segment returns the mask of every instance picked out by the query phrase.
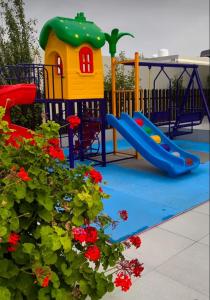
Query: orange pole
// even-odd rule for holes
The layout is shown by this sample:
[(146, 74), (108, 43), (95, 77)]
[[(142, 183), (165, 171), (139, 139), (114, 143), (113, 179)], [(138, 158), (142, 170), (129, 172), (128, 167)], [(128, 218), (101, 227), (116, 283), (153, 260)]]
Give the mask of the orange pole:
[[(116, 118), (116, 59), (115, 57), (111, 57), (111, 64), (112, 82), (112, 113)], [(113, 151), (115, 155), (117, 151), (117, 134), (116, 129), (113, 128)]]
[(139, 53), (137, 52), (135, 52), (135, 61), (134, 65), (135, 69), (134, 68), (135, 76), (135, 96), (134, 109), (135, 111), (139, 111), (139, 88), (140, 90), (139, 77), (140, 73), (139, 68)]

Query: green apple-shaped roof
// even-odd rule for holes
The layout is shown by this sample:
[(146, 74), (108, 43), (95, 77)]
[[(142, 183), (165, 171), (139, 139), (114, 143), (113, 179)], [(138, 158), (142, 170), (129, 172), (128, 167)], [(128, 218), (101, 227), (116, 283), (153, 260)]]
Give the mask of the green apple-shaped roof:
[(76, 47), (84, 43), (88, 43), (95, 48), (101, 48), (105, 43), (105, 36), (101, 29), (92, 22), (85, 19), (84, 13), (80, 12), (82, 13), (78, 13), (75, 19), (71, 19), (62, 17), (57, 17), (53, 18), (46, 22), (41, 31), (39, 41), (40, 45), (44, 50), (47, 44), (50, 32), (52, 31), (56, 34), (57, 38), (66, 43)]

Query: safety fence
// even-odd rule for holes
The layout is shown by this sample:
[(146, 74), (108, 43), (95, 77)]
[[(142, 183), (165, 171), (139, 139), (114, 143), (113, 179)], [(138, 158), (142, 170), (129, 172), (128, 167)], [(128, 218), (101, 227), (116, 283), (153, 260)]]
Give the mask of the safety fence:
[[(177, 93), (175, 90), (165, 89), (154, 89), (156, 90), (141, 89), (139, 97), (139, 108), (143, 102), (144, 114), (150, 118), (151, 113), (160, 112), (166, 112), (170, 110), (171, 114), (171, 120), (175, 120), (177, 112), (181, 106), (184, 95), (186, 90), (181, 88)], [(116, 92), (116, 109), (117, 117), (119, 117), (122, 112), (127, 112), (130, 116), (134, 110), (134, 100), (135, 98), (133, 90), (121, 90)], [(191, 89), (189, 95), (188, 100), (184, 108), (184, 112), (190, 112), (201, 111), (204, 109), (200, 94), (198, 89)], [(105, 91), (105, 99), (107, 99), (107, 113), (112, 113), (112, 95), (111, 91)], [(209, 108), (210, 106), (210, 89), (204, 89), (204, 91), (207, 101)]]

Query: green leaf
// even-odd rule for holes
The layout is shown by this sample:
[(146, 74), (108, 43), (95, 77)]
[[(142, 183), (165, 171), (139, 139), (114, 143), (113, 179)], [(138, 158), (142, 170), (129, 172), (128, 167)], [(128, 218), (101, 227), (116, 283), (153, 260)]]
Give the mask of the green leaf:
[(46, 265), (52, 265), (56, 264), (57, 260), (58, 257), (56, 253), (48, 251), (44, 252), (42, 252), (42, 256)]
[(84, 218), (82, 216), (78, 216), (77, 218), (77, 216), (73, 216), (72, 220), (72, 224), (77, 225), (75, 226), (80, 226), (84, 224)]
[(12, 261), (12, 260), (5, 259), (1, 259), (0, 262), (0, 277), (7, 278), (11, 278), (15, 276), (19, 273), (19, 271), (17, 267)]
[(69, 236), (68, 235), (67, 233), (66, 236), (62, 237), (60, 237), (60, 241), (64, 249), (64, 252), (67, 252), (71, 250), (72, 246), (71, 240)]
[(43, 208), (39, 210), (38, 213), (38, 214), (40, 217), (41, 218), (45, 221), (49, 223), (52, 221), (52, 215), (51, 211), (46, 210), (46, 209)]
[(7, 288), (0, 286), (0, 299), (3, 300), (11, 300), (11, 294), (9, 290)]
[(86, 280), (80, 280), (79, 283), (79, 288), (82, 294), (85, 295), (88, 293), (88, 284)]
[(23, 243), (23, 252), (29, 254), (31, 254), (35, 248), (35, 245), (31, 243)]
[(0, 236), (3, 237), (7, 234), (7, 227), (5, 226), (0, 225)]
[(23, 182), (22, 182), (17, 185), (15, 193), (14, 193), (16, 198), (19, 200), (24, 199), (26, 195), (26, 184)]
[(46, 191), (42, 191), (38, 193), (37, 197), (37, 201), (38, 201), (40, 205), (44, 206), (48, 211), (52, 211), (53, 210), (54, 202), (53, 204), (53, 199), (49, 196), (49, 192)]
[(39, 290), (38, 295), (38, 300), (51, 300), (51, 297), (49, 293), (50, 293), (50, 289), (48, 288), (43, 288)]

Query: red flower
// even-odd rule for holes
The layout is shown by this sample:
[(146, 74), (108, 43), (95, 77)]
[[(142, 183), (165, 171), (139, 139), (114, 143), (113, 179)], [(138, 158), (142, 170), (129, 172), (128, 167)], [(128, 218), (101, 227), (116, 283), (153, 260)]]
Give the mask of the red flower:
[(98, 238), (98, 234), (97, 230), (93, 227), (90, 226), (85, 229), (86, 235), (86, 242), (89, 243), (94, 243), (96, 242)]
[(128, 212), (126, 210), (123, 210), (119, 211), (120, 218), (125, 221), (127, 221), (128, 217)]
[(52, 146), (49, 146), (48, 149), (48, 153), (51, 157), (55, 159), (57, 158), (62, 161), (66, 158), (65, 157), (63, 150), (61, 148)]
[(123, 272), (119, 272), (121, 273), (118, 273), (116, 278), (114, 282), (115, 286), (117, 287), (121, 287), (121, 290), (126, 292), (127, 291), (128, 291), (132, 284), (130, 276), (129, 276), (125, 273)]
[(52, 138), (48, 140), (48, 144), (50, 144), (50, 145), (58, 147), (59, 145), (59, 139), (57, 138)]
[(87, 176), (89, 175), (91, 179), (94, 183), (98, 183), (102, 181), (102, 177), (101, 173), (95, 170), (96, 169), (91, 169), (90, 171), (86, 172), (85, 176), (86, 175)]
[(139, 259), (133, 259), (135, 260), (131, 260), (129, 264), (130, 266), (130, 270), (131, 268), (132, 274), (136, 277), (140, 277), (142, 272), (143, 272), (144, 269), (143, 264), (142, 264), (137, 260)]
[(85, 255), (85, 257), (91, 261), (96, 261), (100, 259), (101, 254), (99, 248), (95, 245), (91, 246), (89, 246), (86, 251), (84, 255)]
[(16, 233), (10, 233), (9, 237), (8, 238), (8, 243), (12, 245), (16, 246), (20, 240), (20, 235)]
[(21, 167), (19, 173), (18, 171), (17, 176), (23, 180), (24, 181), (28, 181), (32, 180), (28, 175), (28, 174), (23, 167)]
[(143, 126), (144, 122), (142, 119), (135, 119), (135, 121), (139, 126)]
[(86, 241), (86, 238), (87, 234), (85, 230), (86, 229), (80, 228), (73, 228), (72, 232), (74, 236), (74, 238), (75, 240), (80, 242), (81, 243)]
[(43, 287), (48, 287), (50, 279), (49, 280), (49, 276), (47, 276), (43, 279), (42, 286)]
[(66, 119), (69, 123), (70, 124), (70, 128), (73, 129), (78, 126), (81, 122), (80, 118), (77, 116), (73, 115), (66, 118), (68, 119)]
[(99, 192), (102, 193), (103, 193), (103, 190), (100, 186), (99, 188)]
[(9, 138), (5, 141), (6, 146), (10, 145), (11, 146), (17, 149), (21, 148), (20, 147), (20, 144), (17, 143), (17, 135), (11, 134)]
[(8, 252), (15, 252), (16, 250), (16, 248), (12, 246), (8, 246), (10, 247), (7, 247)]
[(139, 236), (133, 236), (129, 238), (129, 240), (131, 243), (133, 245), (137, 248), (139, 248), (141, 244), (141, 240)]

